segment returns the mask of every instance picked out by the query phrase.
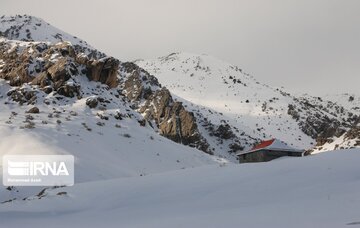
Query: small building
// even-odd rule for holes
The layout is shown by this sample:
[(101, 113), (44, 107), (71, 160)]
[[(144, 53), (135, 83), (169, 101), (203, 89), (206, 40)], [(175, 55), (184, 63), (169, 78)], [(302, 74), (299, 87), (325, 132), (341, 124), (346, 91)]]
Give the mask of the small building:
[(236, 154), (239, 159), (240, 163), (257, 162), (265, 162), (270, 161), (277, 158), (285, 156), (301, 157), (304, 156), (305, 151), (296, 149), (289, 146), (285, 143), (277, 139), (272, 139), (270, 140), (264, 141), (257, 145), (253, 147), (250, 151), (242, 152)]

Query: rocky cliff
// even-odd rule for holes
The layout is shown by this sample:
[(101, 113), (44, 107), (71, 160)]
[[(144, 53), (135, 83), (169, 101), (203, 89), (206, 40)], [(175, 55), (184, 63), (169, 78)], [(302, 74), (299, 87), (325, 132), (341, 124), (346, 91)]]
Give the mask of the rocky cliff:
[(186, 110), (181, 102), (174, 101), (170, 91), (160, 85), (157, 79), (133, 63), (128, 62), (121, 65), (120, 72), (122, 72), (122, 87), (124, 93), (130, 101), (134, 103), (134, 108), (140, 112), (149, 123), (153, 122), (156, 127), (162, 135), (176, 142), (195, 147), (207, 153), (212, 153), (207, 142), (201, 135), (198, 129), (195, 118), (193, 113)]
[[(0, 78), (7, 80), (11, 86), (20, 87), (25, 84), (36, 85), (42, 90), (47, 93), (54, 92), (54, 95), (58, 94), (69, 97), (81, 96), (79, 89), (81, 85), (74, 82), (73, 78), (79, 75), (86, 74), (90, 81), (98, 81), (107, 85), (112, 89), (118, 85), (117, 73), (119, 65), (119, 61), (110, 57), (103, 58), (98, 60), (94, 59), (88, 59), (87, 56), (77, 52), (70, 43), (64, 42), (53, 44), (38, 42), (19, 42), (2, 39), (0, 42), (0, 58), (2, 62), (0, 69)], [(18, 87), (11, 93), (13, 97), (16, 90), (17, 96), (21, 96)], [(23, 104), (24, 99), (20, 99)], [(25, 101), (27, 96), (24, 96)]]

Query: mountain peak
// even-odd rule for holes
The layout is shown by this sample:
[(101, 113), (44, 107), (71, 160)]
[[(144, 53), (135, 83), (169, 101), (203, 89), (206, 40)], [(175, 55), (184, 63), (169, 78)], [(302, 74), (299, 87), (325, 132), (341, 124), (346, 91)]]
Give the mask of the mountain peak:
[(174, 61), (186, 64), (191, 64), (191, 63), (208, 67), (213, 66), (213, 67), (222, 68), (234, 68), (237, 66), (234, 66), (220, 59), (208, 54), (202, 53), (204, 54), (198, 54), (187, 52), (175, 52), (168, 55), (164, 56), (158, 58), (158, 61), (164, 64), (167, 63), (176, 62)]
[(26, 15), (6, 16), (4, 15), (0, 17), (0, 35), (10, 40), (31, 41), (37, 41), (48, 42), (54, 44), (61, 42), (68, 41), (78, 49), (88, 55), (95, 58), (104, 57), (105, 55), (94, 48), (85, 41), (75, 36), (69, 34), (51, 25), (42, 19), (37, 17)]

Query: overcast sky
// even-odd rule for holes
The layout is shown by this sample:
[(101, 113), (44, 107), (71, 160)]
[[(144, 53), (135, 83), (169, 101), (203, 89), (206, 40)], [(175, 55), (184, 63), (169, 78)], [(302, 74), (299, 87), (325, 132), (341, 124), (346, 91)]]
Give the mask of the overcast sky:
[(95, 47), (124, 61), (142, 58), (153, 58), (177, 51), (184, 51), (194, 53), (207, 53), (239, 66), (260, 80), (274, 86), (284, 86), (291, 92), (308, 92), (318, 96), (325, 93), (358, 92), (360, 84), (360, 1), (356, 0), (208, 0), (104, 0), (100, 1), (80, 0), (33, 0), (0, 0), (0, 14), (12, 15), (17, 14), (27, 14), (39, 17), (62, 30), (86, 40)]

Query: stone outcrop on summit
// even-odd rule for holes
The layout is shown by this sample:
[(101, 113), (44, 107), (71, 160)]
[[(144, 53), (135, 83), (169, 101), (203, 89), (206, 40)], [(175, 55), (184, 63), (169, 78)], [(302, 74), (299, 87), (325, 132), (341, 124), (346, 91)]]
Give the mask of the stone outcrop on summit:
[(98, 81), (107, 85), (111, 88), (115, 88), (118, 84), (117, 78), (118, 74), (119, 61), (111, 57), (107, 57), (100, 59), (90, 59), (85, 55), (76, 51), (70, 43), (65, 42), (54, 44), (50, 44), (39, 42), (30, 42), (22, 43), (23, 47), (15, 43), (3, 41), (0, 42), (0, 57), (2, 60), (2, 65), (0, 73), (0, 78), (7, 80), (11, 86), (20, 86), (25, 83), (29, 83), (33, 85), (37, 85), (47, 93), (54, 91), (59, 94), (69, 97), (80, 96), (79, 89), (80, 84), (71, 83), (71, 78), (81, 74), (85, 73), (90, 80), (94, 81)]

